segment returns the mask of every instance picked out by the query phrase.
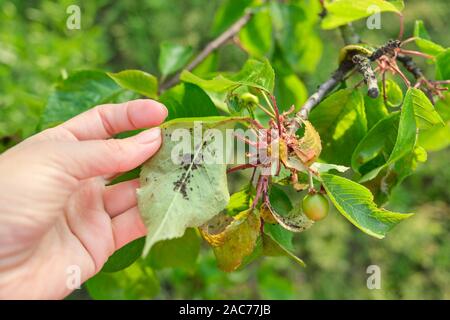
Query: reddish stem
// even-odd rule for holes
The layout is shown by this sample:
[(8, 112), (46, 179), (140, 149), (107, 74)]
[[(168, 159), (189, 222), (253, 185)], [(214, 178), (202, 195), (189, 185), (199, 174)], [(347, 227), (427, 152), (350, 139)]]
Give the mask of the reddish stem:
[(400, 26), (400, 28), (398, 38), (400, 41), (403, 37), (404, 31), (404, 16), (401, 14), (399, 14)]
[(250, 164), (242, 164), (244, 165), (239, 165), (235, 167), (227, 169), (227, 174), (240, 170), (251, 168), (256, 168), (256, 165)]

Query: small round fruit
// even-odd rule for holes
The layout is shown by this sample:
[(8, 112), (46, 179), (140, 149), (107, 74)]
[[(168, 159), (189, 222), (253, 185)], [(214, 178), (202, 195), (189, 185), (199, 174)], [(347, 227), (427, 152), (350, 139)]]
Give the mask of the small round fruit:
[(314, 221), (318, 221), (324, 219), (328, 214), (329, 208), (329, 204), (327, 198), (323, 194), (317, 193), (309, 194), (304, 197), (302, 202), (302, 206), (304, 214), (310, 219)]
[(240, 96), (240, 97), (243, 102), (250, 104), (258, 104), (259, 102), (259, 101), (258, 97), (248, 92), (244, 93)]

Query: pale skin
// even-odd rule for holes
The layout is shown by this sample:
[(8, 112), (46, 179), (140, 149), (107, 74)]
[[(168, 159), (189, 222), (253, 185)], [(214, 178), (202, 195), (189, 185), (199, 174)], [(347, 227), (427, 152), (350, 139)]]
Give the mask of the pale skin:
[[(135, 192), (140, 182), (134, 180), (108, 186), (108, 182), (114, 177), (138, 166), (155, 154), (161, 145), (160, 125), (167, 116), (167, 109), (158, 102), (151, 100), (136, 100), (121, 104), (101, 105), (79, 115), (56, 127), (45, 130), (27, 139), (0, 155), (0, 299), (61, 299), (73, 291), (67, 283), (71, 268), (79, 267), (82, 283), (100, 271), (111, 254), (126, 244), (146, 234), (146, 229), (139, 214)], [(122, 139), (112, 139), (117, 133), (143, 128), (150, 128), (133, 137)]]

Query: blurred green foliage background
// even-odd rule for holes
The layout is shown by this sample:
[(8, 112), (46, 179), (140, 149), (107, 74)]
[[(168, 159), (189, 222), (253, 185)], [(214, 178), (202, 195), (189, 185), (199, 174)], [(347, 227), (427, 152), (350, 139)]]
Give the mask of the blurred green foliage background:
[[(312, 229), (296, 237), (297, 254), (307, 262), (308, 268), (302, 269), (286, 258), (266, 258), (252, 264), (243, 270), (228, 274), (217, 269), (212, 252), (205, 246), (195, 269), (190, 271), (168, 269), (157, 272), (161, 288), (157, 298), (254, 299), (394, 299), (450, 299), (450, 149), (429, 154), (429, 161), (395, 190), (389, 208), (405, 212), (416, 212), (415, 217), (404, 222), (383, 240), (376, 240), (360, 232), (336, 212)], [(162, 41), (171, 41), (199, 49), (219, 31), (214, 26), (215, 14), (222, 1), (196, 0), (87, 1), (1, 0), (0, 5), (0, 152), (36, 132), (40, 114), (55, 81), (73, 71), (86, 68), (113, 71), (134, 68), (157, 74), (159, 46)], [(299, 75), (310, 93), (322, 81), (326, 79), (336, 66), (338, 51), (343, 44), (338, 31), (318, 31), (321, 41), (309, 47), (304, 67), (300, 68)], [(412, 35), (414, 19), (423, 19), (433, 40), (449, 47), (448, 26), (450, 3), (446, 0), (406, 0), (406, 36)], [(398, 32), (398, 19), (392, 14), (383, 14), (381, 30), (367, 30), (363, 22), (356, 23), (355, 27), (366, 41), (378, 44), (396, 36)], [(246, 58), (246, 54), (232, 44), (221, 48), (215, 62), (219, 70), (238, 70)], [(66, 7), (77, 3), (82, 9), (81, 30), (67, 30), (66, 25)], [(380, 266), (382, 273), (382, 290), (369, 290), (366, 286), (366, 268), (373, 264)], [(84, 289), (75, 293), (72, 298), (89, 298)], [(423, 62), (422, 67), (427, 71), (427, 65)], [(292, 98), (303, 100), (305, 96)]]

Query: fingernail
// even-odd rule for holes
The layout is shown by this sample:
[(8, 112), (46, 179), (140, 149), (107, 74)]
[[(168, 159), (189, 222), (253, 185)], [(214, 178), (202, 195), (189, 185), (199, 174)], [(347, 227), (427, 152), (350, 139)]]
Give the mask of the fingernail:
[(151, 143), (160, 138), (161, 134), (161, 129), (158, 127), (157, 127), (141, 132), (136, 136), (136, 140), (138, 143), (145, 144)]
[(159, 102), (156, 101), (158, 105), (161, 109), (165, 115), (164, 118), (166, 118), (168, 114), (168, 112), (167, 107), (163, 104)]

